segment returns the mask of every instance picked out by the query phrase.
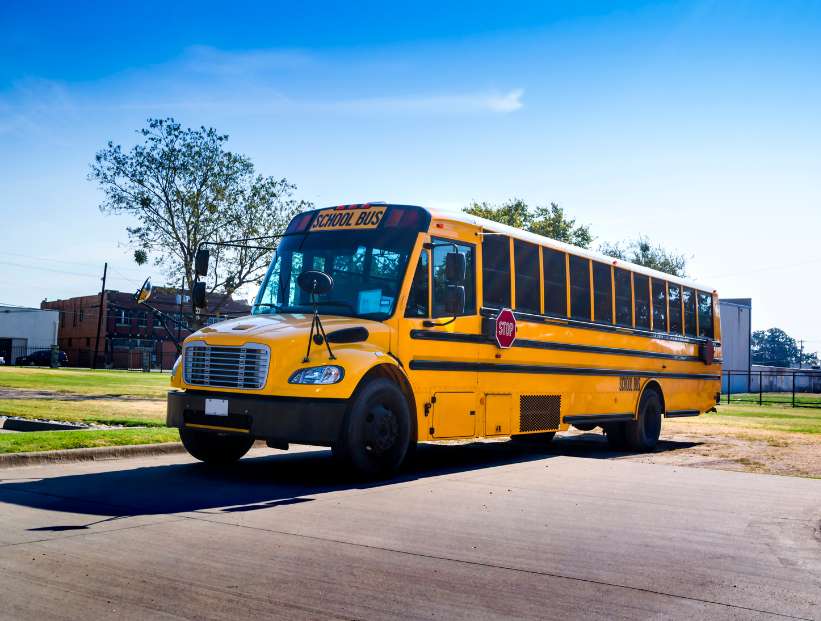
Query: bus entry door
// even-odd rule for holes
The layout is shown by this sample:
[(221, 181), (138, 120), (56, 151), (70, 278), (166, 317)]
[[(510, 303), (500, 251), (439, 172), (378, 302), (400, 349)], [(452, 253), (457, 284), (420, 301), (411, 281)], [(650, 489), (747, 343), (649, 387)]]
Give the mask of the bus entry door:
[(475, 393), (455, 393), (439, 392), (434, 395), (432, 418), (433, 436), (437, 438), (455, 438), (474, 437), (476, 429), (476, 398)]

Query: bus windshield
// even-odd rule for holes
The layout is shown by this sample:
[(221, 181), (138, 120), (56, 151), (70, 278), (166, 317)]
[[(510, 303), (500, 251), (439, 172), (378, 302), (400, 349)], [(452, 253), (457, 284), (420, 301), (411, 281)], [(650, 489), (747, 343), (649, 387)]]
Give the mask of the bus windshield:
[(307, 270), (320, 270), (330, 275), (334, 282), (333, 290), (317, 297), (320, 313), (384, 320), (393, 314), (410, 253), (418, 231), (374, 229), (365, 231), (359, 230), (305, 233), (286, 236), (279, 245), (271, 265), (263, 281), (252, 310), (252, 314), (293, 313), (309, 313), (313, 311), (311, 296), (299, 288), (296, 281), (300, 273)]

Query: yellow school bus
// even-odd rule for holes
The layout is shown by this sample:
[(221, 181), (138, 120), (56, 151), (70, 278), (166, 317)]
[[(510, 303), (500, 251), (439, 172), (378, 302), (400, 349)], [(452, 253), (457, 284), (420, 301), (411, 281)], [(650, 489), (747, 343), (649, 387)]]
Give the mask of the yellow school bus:
[(664, 417), (695, 416), (714, 407), (720, 392), (721, 356), (717, 293), (698, 284), (473, 216), (404, 205), (368, 203), (313, 210), (295, 216), (280, 241), (249, 316), (210, 325), (187, 337), (173, 373), (167, 416), (167, 425), (179, 428), (182, 441), (192, 455), (207, 462), (227, 462), (241, 458), (257, 438), (282, 449), (292, 442), (332, 447), (334, 456), (366, 475), (395, 472), (419, 441), (504, 437), (545, 442), (571, 426), (585, 430), (602, 427), (613, 447), (644, 452), (655, 447)]

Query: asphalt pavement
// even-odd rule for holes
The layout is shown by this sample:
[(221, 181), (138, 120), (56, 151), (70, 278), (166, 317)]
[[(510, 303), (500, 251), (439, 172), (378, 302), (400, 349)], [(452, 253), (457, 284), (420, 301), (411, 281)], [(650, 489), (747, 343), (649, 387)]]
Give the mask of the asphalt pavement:
[(420, 447), (415, 465), (391, 481), (361, 484), (336, 468), (327, 450), (299, 446), (288, 452), (255, 449), (237, 465), (217, 471), (179, 455), (0, 469), (0, 619), (242, 619), (246, 618), (437, 619), (526, 618), (561, 619), (821, 619), (821, 481), (634, 462), (616, 457), (599, 446), (558, 442), (549, 451), (502, 442)]

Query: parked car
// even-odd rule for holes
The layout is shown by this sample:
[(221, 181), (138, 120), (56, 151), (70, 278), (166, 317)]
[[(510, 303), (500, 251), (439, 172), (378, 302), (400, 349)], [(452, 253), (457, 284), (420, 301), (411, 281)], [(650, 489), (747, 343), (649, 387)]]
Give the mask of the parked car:
[(6, 363), (4, 356), (0, 356), (0, 365), (5, 365)]
[[(15, 362), (16, 365), (35, 366), (49, 366), (51, 363), (51, 351), (45, 349), (35, 351), (27, 355), (18, 357)], [(67, 354), (63, 351), (59, 351), (58, 356), (58, 366), (62, 366), (67, 365), (68, 361)]]

